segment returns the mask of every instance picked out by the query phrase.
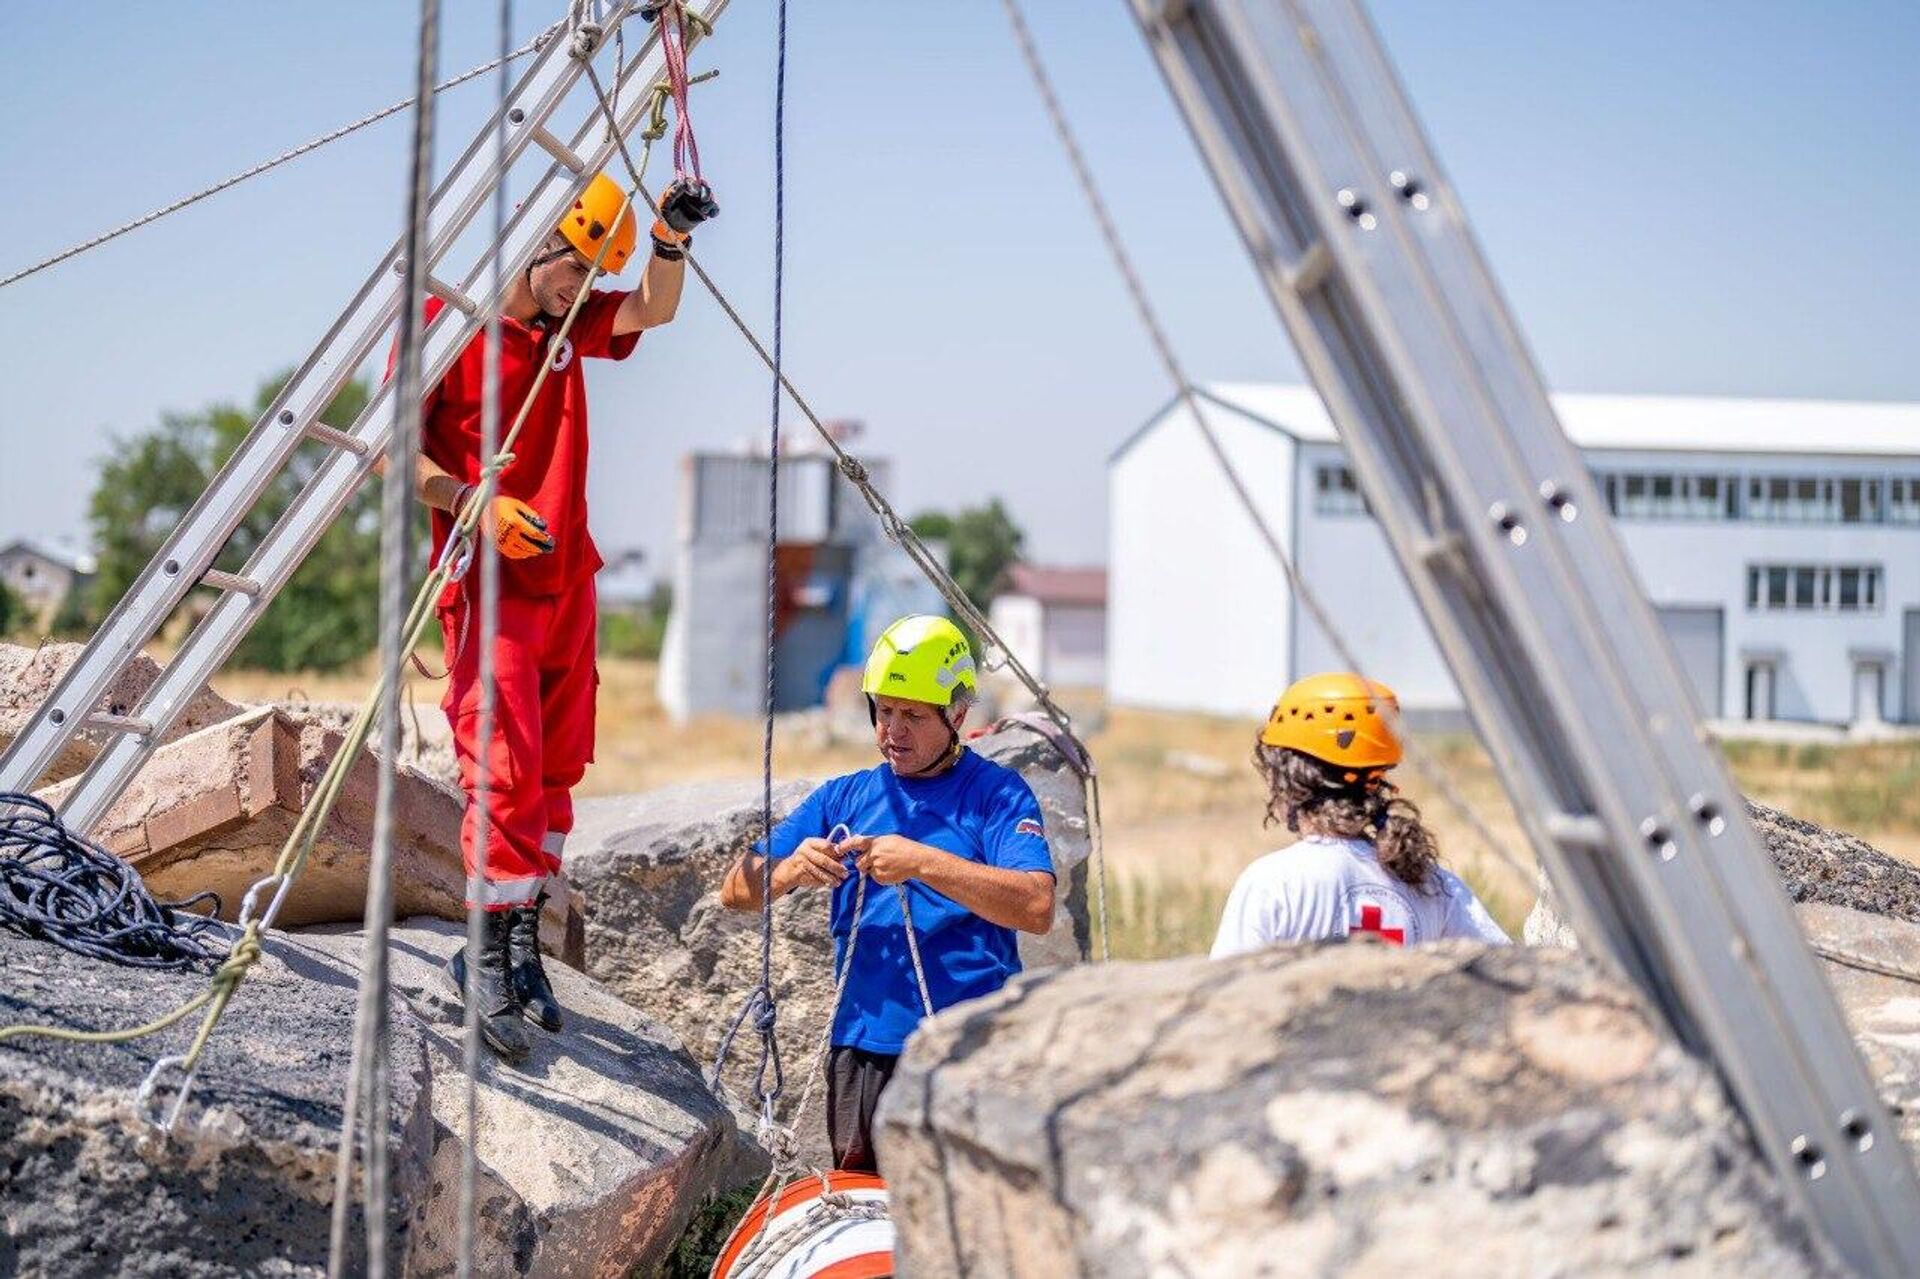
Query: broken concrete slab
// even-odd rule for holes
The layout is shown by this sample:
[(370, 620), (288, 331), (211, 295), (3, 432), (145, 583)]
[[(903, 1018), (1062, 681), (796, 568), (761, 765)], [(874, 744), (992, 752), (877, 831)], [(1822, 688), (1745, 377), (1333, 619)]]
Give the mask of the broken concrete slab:
[(1909, 1149), (1920, 1158), (1920, 925), (1821, 903), (1796, 905), (1795, 914), (1841, 1004), (1856, 1044)]
[[(52, 692), (84, 649), (79, 643), (57, 642), (34, 648), (0, 642), (0, 751), (9, 746)], [(132, 660), (115, 680), (102, 704), (82, 712), (102, 711), (117, 715), (131, 715), (159, 675), (159, 666), (143, 653)], [(40, 782), (44, 786), (82, 772), (115, 735), (83, 727), (71, 738)], [(194, 698), (162, 740), (173, 741), (239, 713), (240, 708), (208, 689)]]
[[(197, 1021), (133, 1044), (97, 1046), (34, 1038), (0, 1044), (0, 1274), (187, 1276), (316, 1275), (325, 1272), (332, 1184), (364, 938), (357, 930), (273, 935), (211, 1041), (191, 1103), (175, 1136), (160, 1142), (134, 1111), (133, 1095), (153, 1058), (181, 1048)], [(734, 1124), (675, 1035), (579, 974), (556, 967), (551, 972), (570, 1024), (560, 1036), (535, 1031), (533, 1056), (512, 1068), (483, 1053), (475, 1092), (480, 1199), (476, 1275), (611, 1279), (653, 1271), (726, 1167)], [(456, 923), (409, 919), (392, 930), (393, 1274), (434, 1279), (456, 1273), (461, 1163), (467, 1132), (460, 1004), (442, 965), (465, 936)], [(78, 961), (51, 946), (0, 935), (7, 989), (0, 991), (0, 1022), (37, 1021), (91, 1029), (131, 1025), (206, 988), (206, 976), (145, 973)], [(365, 1273), (364, 1257), (349, 1256), (347, 1273)]]
[[(717, 891), (726, 872), (760, 835), (761, 787), (748, 781), (681, 784), (642, 795), (586, 799), (576, 804), (576, 825), (565, 853), (567, 878), (584, 897), (585, 970), (631, 1004), (659, 1018), (677, 1032), (703, 1066), (714, 1061), (723, 1034), (759, 979), (760, 916), (722, 908)], [(794, 893), (775, 903), (774, 989), (791, 1071), (803, 1069), (825, 1026), (832, 993), (832, 948), (824, 893)], [(747, 1114), (758, 1048), (749, 1029), (740, 1039), (721, 1077), (730, 1097)], [(815, 785), (800, 780), (775, 787), (774, 820), (778, 823)], [(827, 1150), (822, 1115), (816, 1107), (802, 1140), (813, 1157)]]
[[(210, 889), (221, 896), (224, 918), (234, 919), (248, 887), (268, 875), (328, 765), (343, 743), (340, 733), (294, 712), (265, 707), (246, 711), (160, 747), (90, 835), (137, 868), (156, 898), (176, 901)], [(464, 798), (454, 789), (402, 764), (396, 796), (394, 895), (398, 914), (464, 919), (465, 878), (458, 837)], [(364, 907), (379, 765), (372, 752), (362, 753), (277, 921), (281, 927), (360, 921)], [(543, 947), (578, 966), (583, 936), (576, 898), (549, 901), (542, 928)], [(39, 792), (57, 807), (75, 783), (71, 779)]]
[[(356, 979), (336, 968), (318, 969), (273, 941), (240, 990), (208, 1046), (181, 1125), (163, 1140), (136, 1109), (135, 1094), (154, 1059), (183, 1050), (200, 1022), (197, 1016), (152, 1038), (124, 1044), (80, 1044), (32, 1036), (0, 1042), (0, 1274), (150, 1276), (154, 1279), (221, 1279), (256, 1275), (321, 1276), (326, 1270), (335, 1160), (349, 1063)], [(137, 1025), (207, 989), (207, 976), (132, 970), (82, 961), (51, 945), (0, 933), (0, 1025), (27, 1022), (98, 1031)], [(422, 1027), (405, 1009), (397, 1011), (391, 1043), (391, 1273), (401, 1273), (413, 1248), (412, 1220), (425, 1201), (434, 1149), (428, 1059)], [(365, 1273), (364, 1222), (355, 1208), (347, 1273)]]
[[(732, 1116), (706, 1086), (698, 1067), (672, 1030), (617, 999), (605, 986), (557, 965), (549, 970), (568, 1023), (559, 1035), (530, 1030), (533, 1053), (514, 1067), (483, 1051), (476, 1091), (480, 1226), (474, 1274), (551, 1279), (617, 1279), (655, 1272), (702, 1200), (727, 1172), (734, 1127)], [(466, 1122), (462, 1009), (443, 962), (464, 943), (464, 929), (450, 922), (413, 918), (394, 928), (390, 953), (393, 988), (422, 1029), (432, 1083), (433, 1147), (407, 1275), (429, 1279), (457, 1273), (460, 1177)], [(356, 974), (364, 939), (359, 931), (331, 930), (303, 932), (277, 941), (274, 951), (286, 961), (337, 973)]]
[[(1830, 905), (1920, 925), (1920, 865), (1888, 855), (1853, 835), (1808, 822), (1762, 804), (1748, 800), (1748, 812), (1786, 892), (1794, 902)], [(1559, 909), (1556, 891), (1542, 873), (1536, 903), (1524, 924), (1523, 935), (1528, 944), (1578, 946), (1576, 934)]]
[(1003, 722), (995, 731), (968, 744), (987, 759), (1018, 771), (1033, 791), (1042, 809), (1044, 827), (1055, 870), (1056, 910), (1052, 929), (1045, 935), (1020, 934), (1018, 940), (1023, 964), (1030, 969), (1074, 963), (1090, 957), (1097, 920), (1092, 919), (1096, 886), (1092, 884), (1091, 835), (1085, 785), (1064, 754), (1046, 735), (1017, 721)]
[(1281, 947), (1221, 962), (1193, 959), (1061, 969), (1024, 976), (1002, 993), (939, 1015), (914, 1038), (880, 1106), (879, 1157), (899, 1235), (895, 1261), (915, 1277), (1366, 1274), (1831, 1274), (1835, 1267), (1800, 1230), (1711, 1072), (1651, 1026), (1630, 995), (1573, 952), (1446, 943), (1414, 949), (1356, 943)]

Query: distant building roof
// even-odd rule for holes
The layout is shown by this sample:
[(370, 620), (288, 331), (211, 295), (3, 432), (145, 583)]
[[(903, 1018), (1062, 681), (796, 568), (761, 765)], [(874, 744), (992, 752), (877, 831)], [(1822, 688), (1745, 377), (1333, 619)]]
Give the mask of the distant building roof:
[[(1568, 437), (1582, 449), (1822, 455), (1920, 456), (1920, 403), (1578, 393), (1554, 393), (1550, 397)], [(1317, 393), (1310, 386), (1278, 383), (1214, 383), (1203, 388), (1203, 396), (1304, 441), (1337, 442), (1337, 433)]]
[(1004, 592), (1032, 597), (1048, 604), (1095, 606), (1104, 606), (1107, 599), (1107, 571), (1101, 567), (1061, 567), (1017, 563), (1008, 567), (1002, 578)]
[(82, 575), (90, 575), (97, 570), (97, 559), (91, 552), (76, 551), (22, 538), (13, 540), (0, 546), (0, 556), (12, 556), (18, 554), (29, 554)]

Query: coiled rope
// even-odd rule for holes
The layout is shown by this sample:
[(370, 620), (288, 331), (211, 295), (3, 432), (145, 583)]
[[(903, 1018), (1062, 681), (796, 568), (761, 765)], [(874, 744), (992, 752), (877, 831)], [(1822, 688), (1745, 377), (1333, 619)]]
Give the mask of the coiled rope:
[(30, 795), (0, 791), (0, 926), (32, 939), (50, 942), (83, 957), (126, 966), (159, 970), (212, 972), (228, 951), (226, 928), (215, 919), (184, 913), (190, 908), (210, 901), (217, 916), (221, 899), (209, 890), (179, 902), (159, 902), (146, 889), (138, 872), (120, 857), (68, 830), (50, 805)]

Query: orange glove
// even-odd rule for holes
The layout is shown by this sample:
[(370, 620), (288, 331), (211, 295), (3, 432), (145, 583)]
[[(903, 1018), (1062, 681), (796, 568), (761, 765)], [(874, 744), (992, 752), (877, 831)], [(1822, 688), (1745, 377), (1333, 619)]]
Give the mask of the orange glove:
[(529, 506), (518, 499), (502, 495), (494, 497), (482, 517), (483, 528), (505, 559), (522, 560), (553, 552), (555, 546), (545, 521)]

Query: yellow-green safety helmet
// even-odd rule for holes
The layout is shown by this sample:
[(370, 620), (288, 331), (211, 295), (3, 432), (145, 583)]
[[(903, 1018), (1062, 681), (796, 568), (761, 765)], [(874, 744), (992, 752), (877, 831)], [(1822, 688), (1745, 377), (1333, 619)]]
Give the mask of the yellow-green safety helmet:
[(951, 705), (956, 689), (978, 690), (976, 665), (964, 633), (948, 618), (930, 615), (912, 615), (895, 621), (881, 635), (867, 661), (862, 687), (868, 696), (891, 696), (946, 707)]

